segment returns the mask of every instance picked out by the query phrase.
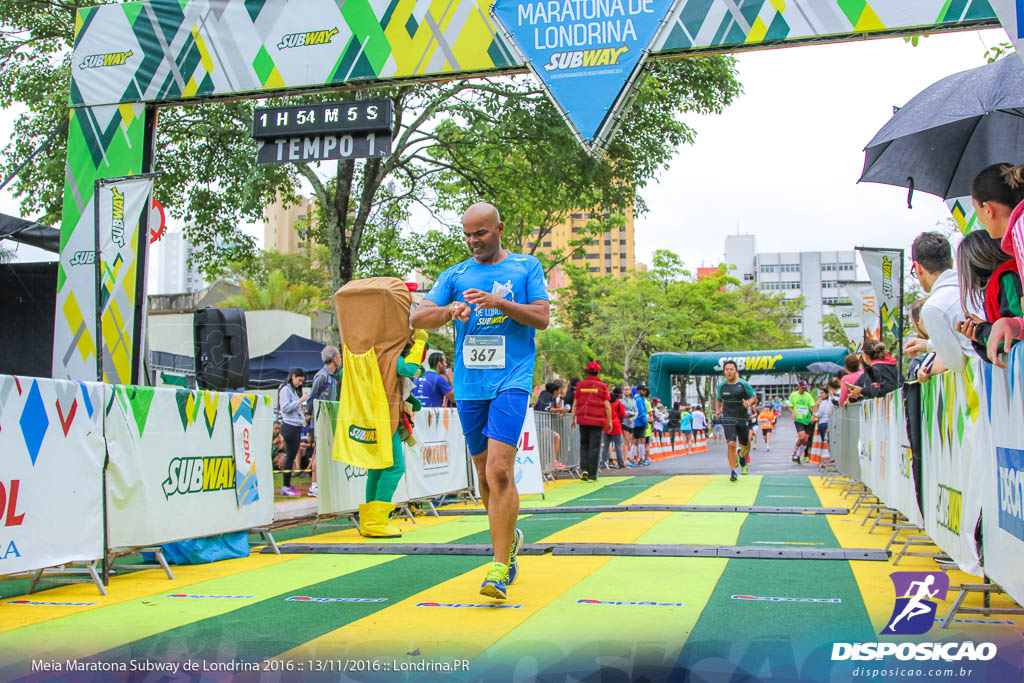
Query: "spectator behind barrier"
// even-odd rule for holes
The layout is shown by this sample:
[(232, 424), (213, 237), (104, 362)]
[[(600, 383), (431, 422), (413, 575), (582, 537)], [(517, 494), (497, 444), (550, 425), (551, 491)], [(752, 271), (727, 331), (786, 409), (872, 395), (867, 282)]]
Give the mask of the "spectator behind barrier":
[[(967, 235), (958, 247), (957, 254), (960, 282), (961, 305), (965, 313), (965, 320), (958, 325), (958, 329), (965, 337), (973, 342), (975, 351), (983, 358), (987, 359), (987, 342), (991, 332), (993, 322), (1001, 318), (1018, 316), (1021, 311), (1021, 282), (1014, 259), (1002, 250), (999, 240), (991, 237), (984, 231), (976, 231)], [(984, 318), (968, 313), (972, 306), (980, 306), (985, 312)]]
[[(971, 191), (973, 204), (979, 220), (991, 237), (1000, 239), (1003, 251), (1014, 256), (1017, 263), (1014, 269), (1019, 277), (1024, 253), (1024, 221), (1024, 166), (1013, 166), (1007, 163), (993, 165), (981, 171), (972, 183)], [(993, 325), (989, 335), (986, 352), (979, 355), (985, 358), (991, 358), (998, 367), (1006, 368), (1006, 363), (1000, 355), (1000, 349), (1008, 351), (1014, 340), (1024, 339), (1024, 322), (1019, 311), (1008, 317), (989, 318)]]
[[(964, 317), (957, 274), (953, 267), (950, 244), (944, 236), (935, 232), (924, 232), (914, 240), (911, 250), (911, 275), (918, 279), (922, 287), (929, 295), (920, 308), (920, 323), (929, 334), (910, 340), (905, 346), (905, 352), (912, 357), (928, 352), (934, 352), (937, 358), (931, 369), (931, 375), (950, 369), (958, 372), (963, 370), (968, 359), (977, 356), (969, 341), (957, 332), (957, 325)], [(971, 312), (980, 312), (980, 307)]]
[(860, 358), (857, 354), (850, 354), (846, 356), (844, 363), (847, 373), (844, 377), (840, 378), (841, 388), (839, 398), (840, 405), (846, 405), (849, 400), (849, 392), (863, 374)]
[(862, 348), (861, 360), (865, 366), (863, 375), (858, 379), (856, 384), (850, 391), (848, 396), (851, 401), (882, 396), (898, 388), (900, 379), (896, 361), (889, 355), (885, 344), (877, 340), (867, 340)]

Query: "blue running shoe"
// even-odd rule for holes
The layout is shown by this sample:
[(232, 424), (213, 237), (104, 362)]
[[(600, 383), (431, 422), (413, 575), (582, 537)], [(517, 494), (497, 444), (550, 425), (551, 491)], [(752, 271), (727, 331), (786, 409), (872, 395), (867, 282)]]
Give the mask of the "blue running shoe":
[(513, 542), (509, 558), (508, 585), (514, 583), (518, 575), (519, 570), (517, 556), (524, 542), (524, 533), (516, 527)]
[(502, 600), (506, 599), (507, 593), (507, 585), (509, 582), (509, 575), (508, 568), (505, 564), (498, 562), (493, 562), (490, 566), (489, 570), (480, 590), (480, 594), (489, 597)]

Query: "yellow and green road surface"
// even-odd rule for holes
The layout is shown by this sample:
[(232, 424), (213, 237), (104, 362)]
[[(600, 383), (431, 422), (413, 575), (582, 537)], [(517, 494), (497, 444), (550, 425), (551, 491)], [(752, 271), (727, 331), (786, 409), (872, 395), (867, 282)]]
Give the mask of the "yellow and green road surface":
[[(897, 567), (884, 560), (728, 557), (728, 548), (803, 549), (882, 549), (890, 530), (861, 525), (863, 514), (820, 514), (820, 508), (849, 508), (853, 502), (811, 475), (745, 476), (733, 484), (726, 476), (700, 475), (609, 477), (594, 483), (559, 481), (541, 497), (523, 497), (522, 508), (556, 508), (519, 518), (527, 544), (578, 548), (593, 544), (725, 547), (718, 556), (589, 555), (548, 553), (519, 556), (520, 575), (502, 602), (478, 594), (490, 558), (484, 555), (323, 552), (342, 544), (490, 544), (486, 515), (456, 514), (400, 522), (402, 539), (367, 541), (350, 528), (312, 530), (308, 525), (275, 532), (284, 552), (276, 555), (255, 550), (248, 558), (174, 568), (174, 581), (157, 568), (113, 577), (106, 597), (86, 583), (25, 594), (25, 582), (0, 583), (0, 680), (144, 680), (213, 678), (247, 680), (543, 680), (844, 681), (872, 674), (864, 669), (888, 669), (888, 680), (944, 679), (948, 671), (974, 670), (969, 680), (1021, 681), (1022, 616), (970, 615), (944, 630), (937, 624), (925, 635), (879, 636), (892, 616), (895, 596), (891, 572), (939, 570), (930, 558), (905, 557)], [(999, 655), (989, 661), (835, 660), (835, 643), (946, 642), (996, 643)], [(788, 513), (620, 509), (628, 505), (797, 507)], [(936, 617), (945, 617), (956, 593), (937, 603)], [(982, 582), (951, 570), (950, 584)], [(609, 506), (598, 512), (556, 509)], [(1008, 600), (994, 597), (993, 606), (1013, 606)], [(980, 606), (981, 597), (970, 597), (965, 605)]]

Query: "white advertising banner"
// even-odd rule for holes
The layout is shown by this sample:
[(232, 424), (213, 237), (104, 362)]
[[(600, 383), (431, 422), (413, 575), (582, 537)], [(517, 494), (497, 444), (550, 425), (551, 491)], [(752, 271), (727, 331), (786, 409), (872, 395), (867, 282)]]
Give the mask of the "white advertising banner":
[(132, 346), (141, 342), (136, 333), (136, 308), (142, 316), (137, 290), (142, 284), (149, 237), (146, 222), (152, 199), (153, 178), (133, 178), (98, 183), (96, 189), (98, 220), (99, 256), (95, 266), (96, 278), (99, 285), (100, 325), (98, 337), (101, 341), (99, 352), (103, 381), (118, 384), (134, 384), (141, 380), (141, 363)]
[(540, 494), (544, 493), (544, 483), (540, 460), (540, 454), (537, 448), (538, 438), (534, 410), (527, 410), (527, 414), (519, 440), (514, 473), (514, 477), (518, 493), (522, 495)]
[(240, 393), (230, 393), (229, 402), (232, 427), (232, 444), (235, 461), (236, 481), (235, 485), (237, 502), (239, 507), (251, 504), (259, 500), (259, 478), (257, 462), (265, 458), (265, 452), (255, 451), (255, 424), (254, 419), (259, 401), (269, 403), (269, 397)]
[(850, 341), (855, 350), (859, 350), (863, 342), (864, 327), (857, 308), (852, 304), (840, 304), (832, 307), (843, 328), (843, 332)]
[(74, 561), (98, 560), (103, 556), (102, 481), (104, 450), (102, 413), (104, 396), (103, 384), (0, 375), (0, 453), (3, 463), (0, 473), (0, 575), (48, 567)]
[(975, 385), (980, 363), (968, 364), (964, 373), (945, 372), (922, 385), (922, 473), (925, 531), (966, 573), (980, 577), (981, 566), (974, 532), (981, 513), (983, 477), (977, 475), (986, 468), (986, 460), (991, 460), (991, 444), (988, 421), (982, 418), (979, 394)]
[(858, 248), (859, 252), (863, 261), (878, 300), (884, 324), (894, 334), (898, 332), (899, 318), (900, 279), (902, 260), (902, 253), (898, 250), (870, 249)]
[(984, 493), (983, 536), (986, 574), (1020, 604), (1024, 604), (1024, 484), (1024, 344), (1018, 344), (1013, 350), (1007, 372), (976, 360), (982, 379), (982, 410), (984, 418), (991, 424), (991, 449), (981, 464), (980, 477)]
[(900, 392), (891, 392), (883, 397), (862, 402), (859, 407), (861, 412), (860, 445), (862, 481), (888, 506), (898, 510), (913, 524), (923, 528), (924, 522), (917, 502), (912, 465), (912, 455), (907, 434), (903, 402)]
[(405, 480), (408, 486), (409, 499), (427, 498), (468, 488), (467, 471), (467, 451), (458, 412), (454, 409), (440, 408), (425, 408), (414, 415), (413, 436), (417, 442), (415, 446), (405, 448), (406, 464)]
[(269, 397), (260, 397), (251, 404), (253, 408), (249, 447), (256, 456), (256, 498), (241, 506), (236, 491), (236, 454), (229, 393), (131, 386), (107, 386), (105, 425), (109, 462), (107, 474), (108, 545), (112, 548), (146, 546), (265, 526), (273, 522), (273, 478), (270, 457), (273, 416)]
[(845, 282), (840, 285), (850, 299), (860, 322), (862, 332), (871, 338), (880, 339), (878, 300), (873, 287), (870, 283)]

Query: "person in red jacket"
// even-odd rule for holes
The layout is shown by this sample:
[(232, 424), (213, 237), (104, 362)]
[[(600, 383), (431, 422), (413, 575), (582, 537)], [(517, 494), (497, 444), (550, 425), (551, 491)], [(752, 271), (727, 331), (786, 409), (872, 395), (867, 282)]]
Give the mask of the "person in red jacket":
[(610, 456), (610, 446), (615, 448), (616, 455), (616, 463), (614, 467), (621, 469), (625, 469), (625, 463), (623, 457), (623, 428), (622, 421), (626, 418), (627, 412), (621, 401), (621, 389), (617, 387), (612, 390), (610, 402), (611, 424), (610, 429), (606, 426), (602, 435), (600, 450), (600, 459), (605, 462)]
[(600, 364), (593, 360), (586, 368), (587, 377), (576, 385), (571, 411), (571, 426), (579, 425), (580, 443), (581, 480), (593, 482), (597, 479), (601, 437), (604, 429), (611, 429), (612, 422), (609, 390), (607, 384), (599, 380)]

